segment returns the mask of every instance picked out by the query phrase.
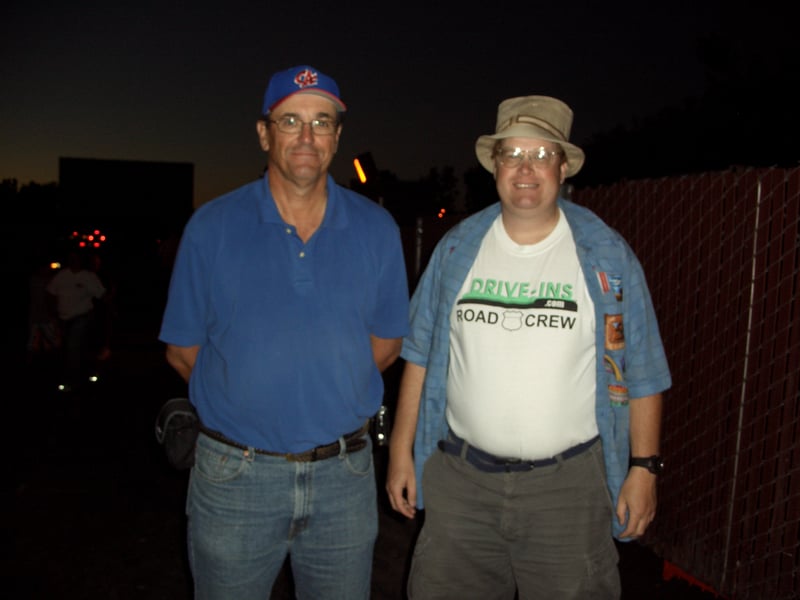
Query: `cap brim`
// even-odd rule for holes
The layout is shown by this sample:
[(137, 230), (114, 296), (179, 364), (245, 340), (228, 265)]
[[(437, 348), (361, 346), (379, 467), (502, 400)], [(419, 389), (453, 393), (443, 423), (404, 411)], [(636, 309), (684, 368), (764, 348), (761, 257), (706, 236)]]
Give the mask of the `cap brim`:
[(345, 104), (335, 95), (321, 89), (303, 89), (294, 92), (284, 97), (273, 105), (269, 110), (270, 113), (276, 109), (281, 104), (289, 98), (301, 94), (313, 94), (327, 99), (334, 103), (337, 112), (346, 112), (347, 109)]

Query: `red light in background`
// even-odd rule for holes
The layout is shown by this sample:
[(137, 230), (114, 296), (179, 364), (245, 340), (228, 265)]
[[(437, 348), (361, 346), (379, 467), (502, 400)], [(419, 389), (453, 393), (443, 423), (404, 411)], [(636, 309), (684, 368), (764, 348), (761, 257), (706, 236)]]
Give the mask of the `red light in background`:
[(101, 230), (97, 229), (93, 229), (86, 233), (82, 233), (76, 230), (71, 232), (69, 239), (75, 242), (79, 248), (84, 248), (91, 247), (97, 249), (101, 248), (108, 240), (107, 235), (101, 233)]

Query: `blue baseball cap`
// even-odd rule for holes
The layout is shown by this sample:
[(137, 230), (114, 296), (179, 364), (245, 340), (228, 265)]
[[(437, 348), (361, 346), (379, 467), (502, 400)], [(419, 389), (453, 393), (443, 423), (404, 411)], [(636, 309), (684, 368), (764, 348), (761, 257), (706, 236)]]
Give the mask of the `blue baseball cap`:
[(333, 79), (308, 65), (300, 65), (274, 74), (271, 78), (265, 93), (263, 107), (263, 114), (268, 114), (287, 98), (296, 94), (307, 93), (319, 95), (332, 101), (335, 105), (338, 112), (346, 112), (346, 107), (339, 97), (339, 87)]

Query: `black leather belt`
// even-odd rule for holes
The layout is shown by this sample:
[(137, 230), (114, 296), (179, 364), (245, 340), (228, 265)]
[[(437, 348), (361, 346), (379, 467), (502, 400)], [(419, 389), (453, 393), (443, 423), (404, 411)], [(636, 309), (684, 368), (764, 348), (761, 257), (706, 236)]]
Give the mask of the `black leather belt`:
[(470, 445), (451, 431), (446, 440), (439, 440), (438, 445), (439, 449), (446, 453), (462, 457), (466, 445), (464, 456), (466, 461), (479, 470), (486, 472), (514, 472), (529, 471), (537, 468), (554, 465), (559, 462), (576, 456), (587, 450), (599, 440), (598, 436), (570, 448), (552, 458), (533, 460), (512, 459), (498, 457)]
[[(255, 448), (251, 448), (255, 453), (269, 456), (280, 457), (290, 462), (312, 462), (327, 459), (338, 455), (341, 451), (340, 441), (338, 440), (329, 444), (319, 446), (301, 453), (281, 453)], [(345, 452), (350, 453), (363, 449), (368, 444), (365, 435), (368, 430), (369, 420), (362, 427), (355, 431), (344, 435)], [(226, 445), (247, 451), (249, 447), (228, 438), (221, 433), (207, 428), (201, 424), (200, 431), (207, 436)]]

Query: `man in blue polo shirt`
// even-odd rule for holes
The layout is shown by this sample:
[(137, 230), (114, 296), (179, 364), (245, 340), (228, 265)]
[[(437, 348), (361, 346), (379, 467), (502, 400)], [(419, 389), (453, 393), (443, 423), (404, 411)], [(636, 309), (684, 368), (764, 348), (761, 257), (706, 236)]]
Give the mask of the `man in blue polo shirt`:
[(264, 177), (199, 207), (185, 228), (173, 272), (160, 337), (167, 345), (167, 361), (189, 384), (190, 397), (202, 421), (187, 498), (189, 556), (197, 599), (266, 599), (288, 553), (299, 597), (352, 600), (369, 596), (373, 548), (377, 533), (377, 503), (368, 422), (380, 406), (383, 394), (382, 372), (399, 356), (402, 337), (408, 333), (408, 287), (399, 230), (391, 216), (379, 205), (336, 184), (327, 172), (340, 138), (345, 107), (334, 79), (305, 64), (275, 74), (270, 80), (257, 126), (258, 138), (269, 159)]
[(671, 380), (644, 274), (628, 243), (594, 214), (559, 197), (564, 179), (577, 173), (585, 160), (583, 151), (568, 141), (573, 111), (559, 99), (543, 96), (509, 98), (499, 105), (495, 134), (481, 136), (476, 143), (477, 160), (494, 176), (500, 202), (461, 222), (439, 241), (411, 301), (411, 332), (403, 342), (402, 357), (406, 360), (391, 439), (387, 486), (392, 507), (410, 518), (424, 505), (425, 521), (415, 546), (408, 589), (412, 599), (487, 598), (526, 598), (614, 600), (620, 597), (620, 585), (613, 534), (624, 540), (641, 536), (655, 515), (662, 397)]

